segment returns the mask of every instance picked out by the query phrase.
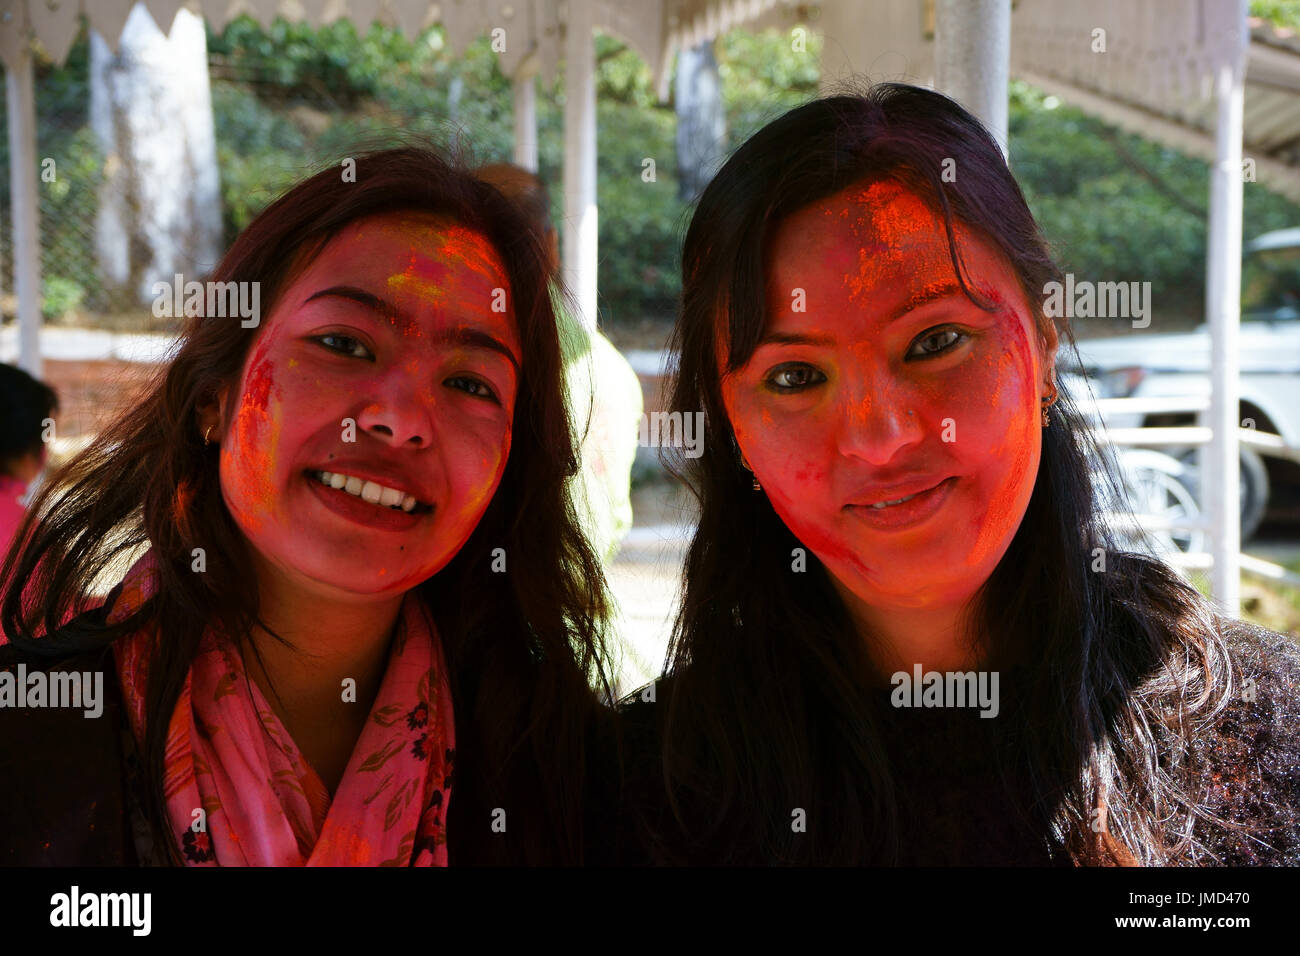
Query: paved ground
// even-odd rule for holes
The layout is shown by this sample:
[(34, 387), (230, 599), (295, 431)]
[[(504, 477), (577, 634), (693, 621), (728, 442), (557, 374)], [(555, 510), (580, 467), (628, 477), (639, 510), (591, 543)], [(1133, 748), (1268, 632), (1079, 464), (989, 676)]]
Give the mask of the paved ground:
[(617, 625), (623, 651), (620, 685), (624, 691), (635, 689), (656, 677), (661, 671), (679, 597), (678, 590), (682, 564), (692, 527), (692, 520), (686, 496), (675, 487), (663, 482), (655, 482), (639, 488), (633, 492), (634, 525), (608, 572), (609, 587), (619, 608)]

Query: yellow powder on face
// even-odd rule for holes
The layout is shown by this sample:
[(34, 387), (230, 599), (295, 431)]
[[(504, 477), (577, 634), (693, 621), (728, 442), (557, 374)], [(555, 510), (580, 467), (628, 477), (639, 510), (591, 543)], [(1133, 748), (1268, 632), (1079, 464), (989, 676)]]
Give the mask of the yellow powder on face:
[[(482, 279), (482, 288), (473, 290), (475, 295), (486, 295), (492, 298), (480, 303), (484, 307), (495, 307), (496, 289), (507, 290), (508, 284), (493, 247), (482, 235), (458, 225), (450, 224), (431, 227), (428, 220), (401, 218), (396, 227), (422, 231), (428, 242), (425, 252), (411, 250), (405, 270), (389, 277), (387, 283), (390, 290), (399, 295), (406, 295), (434, 305), (470, 305), (463, 300), (471, 290), (466, 281), (466, 271)], [(411, 322), (403, 329), (404, 335), (421, 335), (418, 326)], [(510, 306), (508, 295), (503, 303), (508, 310)]]

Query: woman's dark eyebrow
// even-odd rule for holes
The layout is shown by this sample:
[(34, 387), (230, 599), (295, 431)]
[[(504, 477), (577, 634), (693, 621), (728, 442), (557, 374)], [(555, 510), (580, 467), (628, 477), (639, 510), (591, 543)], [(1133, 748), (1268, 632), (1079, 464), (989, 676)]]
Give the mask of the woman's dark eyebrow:
[(835, 341), (832, 337), (819, 335), (810, 335), (795, 333), (770, 332), (761, 337), (755, 348), (767, 345), (795, 345), (802, 344), (829, 347), (834, 345)]
[(923, 288), (913, 293), (902, 307), (890, 314), (886, 320), (887, 324), (897, 321), (910, 312), (930, 303), (951, 297), (958, 296), (965, 297), (965, 293), (958, 282), (954, 279), (949, 279), (941, 284)]
[[(960, 286), (954, 279), (938, 285), (927, 287), (917, 291), (899, 308), (886, 318), (885, 324), (891, 324), (924, 305), (954, 296), (965, 296)], [(762, 337), (755, 347), (767, 345), (795, 345), (802, 344), (827, 347), (835, 346), (835, 341), (832, 337), (791, 333), (770, 332)]]
[[(432, 339), (439, 344), (456, 344), (498, 352), (509, 360), (517, 376), (521, 374), (519, 362), (510, 348), (495, 337), (483, 331), (464, 327), (457, 327), (440, 331)], [(409, 321), (409, 317), (393, 304), (369, 291), (351, 286), (333, 286), (313, 293), (303, 301), (303, 305), (316, 299), (331, 296), (352, 300), (389, 319)]]
[(966, 296), (961, 287), (955, 279), (950, 279), (940, 284), (923, 288), (913, 293), (901, 307), (890, 314), (886, 320), (887, 324), (897, 321), (912, 311), (930, 303), (955, 296)]

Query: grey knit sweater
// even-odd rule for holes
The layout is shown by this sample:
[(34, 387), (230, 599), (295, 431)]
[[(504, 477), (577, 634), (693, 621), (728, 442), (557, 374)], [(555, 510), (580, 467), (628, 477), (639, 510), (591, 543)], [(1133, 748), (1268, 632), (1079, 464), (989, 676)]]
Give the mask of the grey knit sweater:
[[(1204, 733), (1194, 740), (1189, 757), (1198, 783), (1197, 806), (1229, 824), (1197, 820), (1194, 834), (1209, 851), (1193, 855), (1192, 864), (1213, 866), (1300, 865), (1300, 642), (1242, 621), (1226, 620), (1223, 629), (1240, 691)], [(1027, 790), (991, 771), (993, 750), (1005, 745), (1005, 721), (981, 719), (975, 711), (952, 708), (896, 709), (884, 703), (875, 710), (894, 776), (899, 813), (900, 863), (906, 865), (1068, 865), (1069, 861), (1041, 814), (1035, 815), (1022, 800)], [(669, 860), (692, 863), (729, 862), (764, 864), (754, 846), (705, 846), (681, 832), (667, 810), (660, 767), (658, 722), (671, 689), (671, 680), (664, 680), (650, 704), (636, 695), (623, 707), (627, 775), (623, 781), (618, 818), (607, 840), (611, 863), (640, 864), (664, 861), (663, 847), (670, 847)], [(708, 809), (692, 796), (688, 822), (702, 820)]]

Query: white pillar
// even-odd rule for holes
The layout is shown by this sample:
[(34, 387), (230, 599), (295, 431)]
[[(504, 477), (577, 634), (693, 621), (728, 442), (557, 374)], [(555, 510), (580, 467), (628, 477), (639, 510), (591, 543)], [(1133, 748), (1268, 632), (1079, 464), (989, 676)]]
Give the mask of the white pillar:
[(985, 124), (1006, 153), (1008, 118), (1008, 94), (1011, 18), (1011, 0), (936, 0), (935, 73), (937, 89), (956, 100)]
[(591, 330), (597, 328), (597, 237), (595, 96), (593, 19), (593, 0), (569, 0), (565, 45), (565, 128), (563, 261), (565, 282), (578, 310), (578, 320)]
[(12, 225), (13, 265), (19, 336), (19, 366), (35, 377), (41, 377), (40, 332), (42, 319), (41, 304), (40, 247), (34, 85), (32, 55), (25, 45), (19, 52), (6, 78), (6, 91), (10, 156), (10, 187), (13, 220)]
[(1219, 66), (1215, 78), (1217, 112), (1216, 135), (1216, 162), (1212, 169), (1208, 229), (1206, 308), (1210, 334), (1211, 403), (1209, 413), (1213, 436), (1206, 462), (1205, 481), (1212, 532), (1213, 562), (1211, 580), (1213, 596), (1226, 614), (1236, 617), (1240, 612), (1240, 579), (1239, 366), (1240, 286), (1243, 199), (1242, 146), (1244, 95), (1244, 64), (1247, 39), (1245, 0), (1237, 0), (1236, 35), (1231, 61)]
[(536, 84), (534, 75), (531, 71), (521, 70), (513, 80), (514, 106), (513, 116), (514, 124), (514, 164), (536, 173), (538, 169), (538, 146), (536, 108)]

